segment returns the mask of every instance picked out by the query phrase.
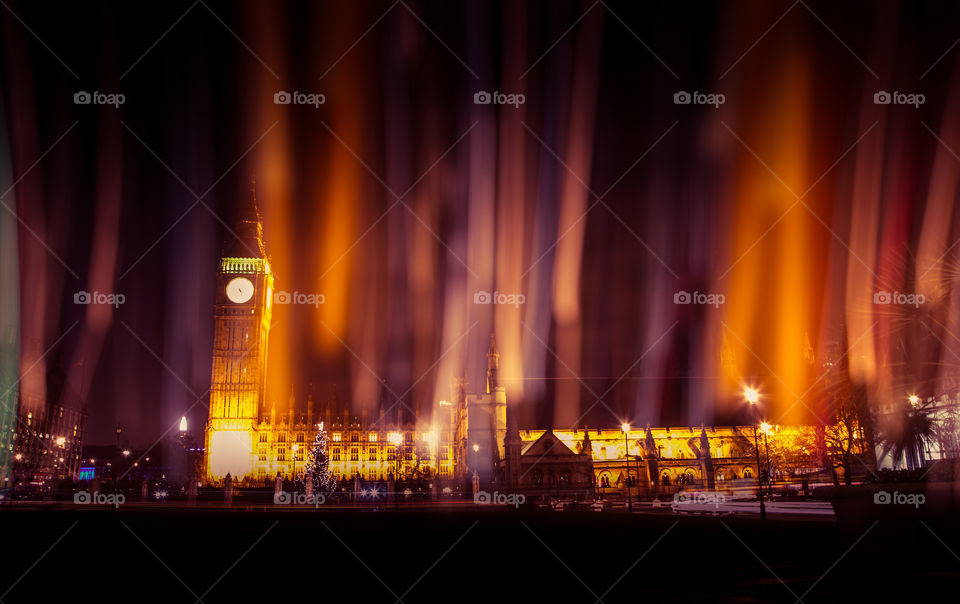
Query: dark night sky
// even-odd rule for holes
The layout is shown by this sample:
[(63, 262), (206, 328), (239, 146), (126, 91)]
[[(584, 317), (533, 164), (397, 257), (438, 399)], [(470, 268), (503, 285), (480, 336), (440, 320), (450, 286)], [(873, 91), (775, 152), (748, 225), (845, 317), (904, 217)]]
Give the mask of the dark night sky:
[[(656, 424), (737, 421), (738, 412), (719, 382), (722, 325), (738, 351), (739, 374), (769, 383), (810, 384), (811, 375), (792, 375), (775, 325), (796, 324), (820, 355), (858, 311), (851, 284), (865, 265), (877, 289), (920, 287), (914, 262), (926, 253), (920, 243), (939, 224), (945, 225), (943, 253), (956, 238), (955, 180), (945, 147), (959, 150), (956, 8), (948, 3), (788, 2), (583, 3), (365, 2), (73, 4), (54, 9), (45, 3), (13, 2), (0, 11), (3, 43), (0, 175), (5, 203), (19, 213), (15, 243), (2, 246), (3, 260), (20, 278), (3, 283), (4, 335), (19, 327), (21, 370), (53, 345), (91, 411), (88, 443), (110, 442), (117, 422), (136, 445), (152, 443), (187, 410), (194, 426), (202, 425), (209, 382), (215, 263), (254, 174), (280, 290), (325, 293), (325, 308), (283, 308), (271, 344), (271, 397), (284, 405), (291, 382), (301, 401), (311, 383), (321, 399), (333, 389), (353, 403), (391, 397), (375, 388), (382, 378), (420, 412), (445, 395), (450, 373), (465, 370), (474, 389), (482, 383), (483, 355), (493, 323), (502, 342), (508, 389), (530, 427), (579, 417), (558, 401), (579, 399), (579, 411), (604, 401), (580, 423), (616, 425), (618, 416)], [(472, 292), (497, 289), (527, 295), (522, 309), (476, 308)], [(804, 221), (779, 220), (784, 184), (801, 193), (813, 184)], [(728, 309), (671, 304), (676, 290), (726, 292)], [(119, 310), (73, 305), (77, 290), (121, 292), (127, 300)], [(878, 107), (869, 100), (878, 89), (923, 93), (922, 107)], [(520, 109), (474, 105), (479, 90), (518, 91), (527, 97)], [(889, 349), (930, 345), (896, 335), (897, 317), (872, 345), (881, 366)], [(327, 100), (320, 108), (274, 105), (276, 90), (323, 93)], [(73, 104), (79, 90), (123, 93), (120, 109)], [(677, 90), (723, 93), (721, 108), (673, 104)], [(946, 275), (936, 311), (951, 330), (957, 314), (950, 297), (957, 278)], [(769, 305), (741, 302), (746, 283), (769, 284)], [(911, 378), (934, 389), (943, 387), (944, 372), (915, 367)], [(794, 273), (803, 299), (778, 279)], [(949, 357), (951, 344), (935, 345), (934, 360)], [(32, 388), (38, 373), (23, 378), (22, 388)], [(884, 379), (863, 377), (882, 390)]]

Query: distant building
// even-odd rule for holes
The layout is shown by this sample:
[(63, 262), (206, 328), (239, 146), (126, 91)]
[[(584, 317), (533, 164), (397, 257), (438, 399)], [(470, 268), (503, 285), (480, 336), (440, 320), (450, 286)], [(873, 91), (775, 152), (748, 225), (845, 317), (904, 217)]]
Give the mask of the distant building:
[(41, 394), (33, 394), (21, 389), (17, 398), (17, 421), (13, 428), (13, 463), (11, 473), (16, 487), (35, 486), (52, 479), (76, 478), (80, 468), (84, 433), (87, 415), (81, 404), (80, 398), (66, 382), (66, 374), (56, 357), (47, 370), (45, 391)]
[(12, 473), (17, 484), (36, 483), (59, 478), (75, 478), (80, 469), (83, 437), (87, 414), (82, 411), (45, 400), (31, 399), (21, 395), (19, 402), (19, 420), (14, 429), (14, 460)]

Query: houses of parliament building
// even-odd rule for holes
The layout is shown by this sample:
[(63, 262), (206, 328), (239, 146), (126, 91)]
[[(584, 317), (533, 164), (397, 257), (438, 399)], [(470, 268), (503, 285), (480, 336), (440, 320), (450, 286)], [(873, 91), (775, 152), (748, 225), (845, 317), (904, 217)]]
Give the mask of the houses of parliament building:
[(286, 409), (278, 414), (275, 404), (266, 408), (265, 382), (275, 280), (264, 244), (262, 226), (254, 206), (254, 215), (242, 222), (238, 240), (243, 244), (220, 259), (218, 271), (209, 418), (205, 432), (204, 480), (210, 484), (220, 484), (227, 475), (241, 484), (263, 484), (279, 476), (292, 477), (303, 473), (315, 435), (321, 424), (328, 433), (331, 469), (339, 480), (381, 480), (388, 477), (429, 479), (443, 488), (466, 484), (474, 474), (503, 490), (579, 495), (630, 485), (639, 488), (693, 483), (708, 487), (757, 475), (751, 427), (713, 427), (577, 429), (519, 429), (514, 414), (508, 411), (506, 388), (497, 380), (500, 356), (492, 333), (487, 352), (487, 380), (482, 392), (468, 394), (465, 379), (453, 379), (449, 401), (440, 401), (432, 426), (400, 412), (352, 415), (334, 396), (318, 404), (311, 394), (299, 409), (292, 392)]

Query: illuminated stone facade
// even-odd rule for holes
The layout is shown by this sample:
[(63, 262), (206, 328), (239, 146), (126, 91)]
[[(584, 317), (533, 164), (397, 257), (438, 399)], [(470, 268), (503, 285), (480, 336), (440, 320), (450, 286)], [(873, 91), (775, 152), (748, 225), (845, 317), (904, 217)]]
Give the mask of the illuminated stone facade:
[(620, 429), (578, 430), (520, 430), (508, 415), (506, 389), (499, 382), (499, 354), (493, 334), (488, 348), (486, 388), (479, 394), (468, 394), (464, 377), (452, 380), (451, 401), (440, 401), (429, 425), (415, 418), (371, 413), (352, 414), (333, 397), (318, 406), (310, 394), (304, 408), (291, 396), (285, 410), (278, 415), (275, 404), (265, 411), (265, 381), (274, 278), (264, 246), (260, 219), (255, 216), (242, 224), (241, 248), (221, 259), (218, 275), (209, 422), (206, 429), (204, 475), (209, 483), (220, 483), (228, 473), (240, 483), (271, 483), (278, 474), (287, 477), (302, 475), (315, 434), (321, 424), (328, 431), (331, 469), (340, 480), (427, 479), (448, 487), (464, 486), (474, 474), (486, 485), (534, 494), (584, 497), (609, 490), (619, 491), (629, 484), (640, 489), (663, 489), (680, 485), (721, 486), (730, 481), (756, 478), (756, 464), (752, 444), (752, 427), (714, 427), (646, 428), (624, 432)]

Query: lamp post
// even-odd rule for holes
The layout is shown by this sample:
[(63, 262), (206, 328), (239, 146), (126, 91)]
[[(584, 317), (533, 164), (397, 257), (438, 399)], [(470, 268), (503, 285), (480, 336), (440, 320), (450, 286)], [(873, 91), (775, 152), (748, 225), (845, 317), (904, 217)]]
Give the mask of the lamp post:
[(764, 434), (765, 450), (768, 487), (768, 493), (772, 496), (773, 492), (772, 487), (772, 471), (769, 451), (768, 436), (773, 427), (768, 422), (764, 421), (760, 425), (761, 432), (765, 433)]
[(626, 473), (625, 478), (627, 490), (627, 503), (628, 513), (632, 514), (632, 505), (630, 485), (629, 464), (629, 455), (628, 432), (630, 429), (629, 423), (624, 422), (621, 427), (624, 435), (625, 449), (625, 457)]
[[(757, 472), (758, 492), (760, 507), (760, 517), (762, 521), (766, 519), (765, 507), (761, 477), (760, 457), (759, 453), (758, 434), (758, 425), (756, 419), (753, 426), (754, 430)], [(744, 397), (746, 401), (756, 408), (759, 402), (759, 393), (755, 388), (747, 387), (744, 391)]]
[(299, 446), (297, 443), (293, 443), (291, 449), (292, 449), (291, 460), (291, 482), (295, 480), (295, 468), (296, 456)]

